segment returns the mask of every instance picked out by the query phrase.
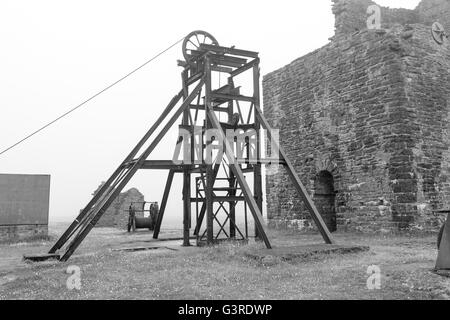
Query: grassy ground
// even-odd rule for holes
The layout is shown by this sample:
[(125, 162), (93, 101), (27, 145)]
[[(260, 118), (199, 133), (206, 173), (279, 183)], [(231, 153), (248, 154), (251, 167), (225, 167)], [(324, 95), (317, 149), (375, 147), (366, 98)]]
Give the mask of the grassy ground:
[[(356, 234), (335, 234), (338, 243), (370, 246), (371, 251), (353, 254), (334, 254), (287, 262), (271, 257), (258, 260), (247, 257), (248, 253), (263, 247), (262, 243), (252, 243), (244, 245), (223, 244), (213, 248), (180, 248), (180, 241), (160, 243), (163, 249), (133, 252), (114, 251), (115, 248), (149, 245), (150, 233), (131, 235), (110, 229), (95, 229), (94, 233), (87, 238), (75, 256), (68, 263), (50, 262), (29, 264), (21, 261), (21, 256), (25, 253), (45, 252), (52, 242), (0, 245), (0, 299), (199, 299), (450, 299), (450, 279), (430, 273), (436, 259), (435, 236), (379, 236)], [(321, 239), (316, 235), (284, 234), (271, 231), (270, 236), (274, 245), (278, 246), (320, 243)], [(382, 274), (380, 290), (368, 290), (366, 284), (368, 276), (367, 267), (371, 265), (379, 265)], [(79, 266), (81, 271), (81, 290), (68, 290), (66, 284), (69, 275), (66, 271), (70, 265)]]

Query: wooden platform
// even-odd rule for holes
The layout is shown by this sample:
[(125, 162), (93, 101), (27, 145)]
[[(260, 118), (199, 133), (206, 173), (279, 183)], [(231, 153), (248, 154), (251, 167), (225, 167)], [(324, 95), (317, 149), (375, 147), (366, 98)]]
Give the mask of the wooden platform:
[(281, 258), (283, 260), (287, 261), (297, 259), (301, 259), (308, 258), (320, 255), (329, 254), (345, 254), (363, 252), (369, 251), (371, 249), (367, 246), (345, 245), (337, 245), (319, 244), (314, 245), (293, 246), (285, 247), (275, 247), (272, 249), (262, 249), (246, 254), (250, 257), (259, 260), (269, 256)]
[(178, 251), (178, 250), (173, 248), (162, 246), (137, 246), (133, 247), (124, 247), (112, 249), (112, 251), (123, 251), (128, 252), (147, 251), (160, 249), (164, 249), (174, 251)]
[(37, 255), (24, 255), (23, 258), (26, 261), (39, 262), (46, 261), (52, 259), (58, 260), (60, 259), (60, 255), (58, 254), (39, 254)]
[(432, 272), (438, 275), (443, 277), (450, 278), (450, 270), (437, 270), (433, 269)]

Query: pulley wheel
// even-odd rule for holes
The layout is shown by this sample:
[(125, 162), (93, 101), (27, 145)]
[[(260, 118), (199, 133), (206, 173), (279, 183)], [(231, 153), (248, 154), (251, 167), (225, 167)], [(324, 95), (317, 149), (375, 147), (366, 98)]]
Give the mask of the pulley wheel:
[(207, 32), (199, 30), (192, 32), (185, 37), (182, 48), (184, 57), (186, 62), (188, 62), (193, 59), (192, 50), (200, 51), (200, 45), (203, 44), (215, 45), (219, 45), (218, 41), (210, 34)]

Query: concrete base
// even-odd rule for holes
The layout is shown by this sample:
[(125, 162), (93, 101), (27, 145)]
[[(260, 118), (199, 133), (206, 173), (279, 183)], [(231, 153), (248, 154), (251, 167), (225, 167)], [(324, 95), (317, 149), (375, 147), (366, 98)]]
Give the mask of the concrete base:
[(272, 249), (261, 249), (247, 254), (247, 256), (254, 258), (258, 260), (262, 259), (269, 256), (277, 257), (285, 261), (308, 258), (324, 254), (343, 254), (363, 252), (368, 251), (370, 248), (366, 246), (356, 246), (336, 245), (318, 244), (316, 245), (293, 246), (291, 247), (275, 247)]
[(48, 225), (12, 225), (10, 226), (0, 226), (0, 242), (19, 241), (27, 240), (28, 239), (32, 239), (36, 237), (44, 237), (48, 236)]

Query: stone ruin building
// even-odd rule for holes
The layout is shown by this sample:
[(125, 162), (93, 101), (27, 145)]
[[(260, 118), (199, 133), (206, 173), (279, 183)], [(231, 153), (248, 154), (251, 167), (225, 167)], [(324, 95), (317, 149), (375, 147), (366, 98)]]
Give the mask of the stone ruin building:
[[(145, 202), (144, 196), (137, 188), (132, 188), (127, 191), (120, 193), (103, 215), (97, 223), (95, 227), (111, 227), (125, 230), (127, 227), (129, 214), (128, 213), (129, 206), (133, 203), (137, 206)], [(103, 182), (93, 194), (94, 196), (102, 186)], [(138, 215), (143, 215), (143, 213), (139, 212)], [(140, 208), (136, 208), (137, 210)]]
[[(440, 44), (432, 36), (431, 25), (439, 21), (450, 35), (450, 0), (423, 0), (414, 10), (381, 8), (381, 28), (367, 29), (368, 7), (375, 2), (364, 0), (332, 0), (335, 17), (335, 34), (327, 45), (296, 60), (288, 65), (265, 76), (263, 81), (264, 99), (264, 111), (273, 127), (280, 130), (280, 141), (304, 183), (313, 196), (316, 204), (330, 229), (386, 232), (394, 230), (410, 230), (433, 231), (438, 229), (444, 217), (433, 211), (450, 207), (450, 37)], [(267, 198), (269, 225), (276, 227), (306, 229), (313, 225), (281, 167), (279, 175), (267, 175)]]

